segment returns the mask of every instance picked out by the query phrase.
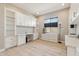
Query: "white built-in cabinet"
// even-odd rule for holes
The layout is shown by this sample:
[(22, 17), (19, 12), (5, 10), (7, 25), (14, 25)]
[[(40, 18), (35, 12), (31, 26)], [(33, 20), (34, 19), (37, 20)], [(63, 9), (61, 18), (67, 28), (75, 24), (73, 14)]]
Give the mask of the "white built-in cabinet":
[(17, 40), (18, 38), (17, 45), (22, 45), (26, 43), (26, 35), (17, 35)]
[(26, 15), (19, 12), (16, 12), (16, 25), (19, 26), (28, 26), (35, 27), (36, 25), (36, 18), (34, 16), (30, 15)]
[(16, 30), (15, 17), (15, 12), (10, 9), (5, 8), (5, 17), (4, 15), (5, 19), (5, 48), (8, 48), (16, 46)]
[(26, 15), (16, 11), (10, 10), (12, 9), (5, 8), (5, 17), (4, 15), (5, 19), (5, 48), (8, 48), (13, 47), (17, 45), (21, 45), (26, 43), (25, 37), (27, 36), (25, 35), (21, 35), (17, 34), (19, 36), (16, 36), (16, 28), (18, 26), (24, 26), (28, 27), (26, 26), (31, 27), (35, 27), (36, 25), (36, 18), (35, 20), (34, 16), (30, 15)]
[[(27, 15), (19, 12), (16, 12), (16, 27), (18, 28), (19, 27), (24, 28), (22, 27), (30, 28), (28, 27), (32, 28), (35, 28), (36, 26), (36, 18), (35, 17), (31, 15)], [(26, 36), (27, 32), (25, 35), (25, 33), (23, 34), (17, 34), (17, 38), (16, 36), (17, 40), (17, 45), (22, 45), (26, 43)], [(32, 30), (32, 29), (31, 28), (31, 30)], [(35, 37), (35, 36), (34, 35), (34, 37)]]
[[(31, 15), (27, 15), (19, 12), (14, 9), (8, 7), (7, 8), (5, 4), (0, 4), (0, 50), (3, 49), (7, 49), (13, 47), (17, 45), (17, 42), (20, 42), (21, 44), (25, 43), (24, 39), (25, 41), (25, 35), (23, 35), (21, 36), (20, 34), (19, 38), (17, 38), (16, 33), (16, 27), (18, 26), (22, 26), (20, 27), (24, 26), (31, 26), (32, 28), (36, 26), (35, 22), (36, 24), (36, 20), (35, 17)], [(30, 27), (26, 27), (28, 28)]]

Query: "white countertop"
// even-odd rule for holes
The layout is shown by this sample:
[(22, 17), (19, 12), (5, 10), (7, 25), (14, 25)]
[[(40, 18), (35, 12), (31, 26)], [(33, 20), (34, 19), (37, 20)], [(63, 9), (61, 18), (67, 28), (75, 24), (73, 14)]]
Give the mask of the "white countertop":
[(67, 55), (71, 56), (75, 56), (75, 55), (79, 56), (79, 37), (78, 39), (77, 35), (65, 35), (65, 44), (67, 47)]
[(17, 36), (21, 36), (21, 35), (25, 36), (27, 34), (16, 34)]
[(78, 39), (76, 35), (66, 35), (65, 38), (65, 44), (66, 46), (79, 47), (79, 37)]
[(28, 33), (24, 34), (16, 34), (17, 36), (21, 35), (20, 36), (22, 35), (23, 36), (31, 34), (35, 34), (33, 33)]

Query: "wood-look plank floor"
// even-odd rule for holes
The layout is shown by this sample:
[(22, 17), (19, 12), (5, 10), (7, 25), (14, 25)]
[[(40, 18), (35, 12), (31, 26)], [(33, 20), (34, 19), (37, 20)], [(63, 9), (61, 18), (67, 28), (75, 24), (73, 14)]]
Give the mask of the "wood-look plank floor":
[(1, 56), (65, 56), (66, 54), (66, 49), (65, 45), (61, 43), (62, 44), (51, 42), (50, 42), (42, 40), (37, 40), (33, 41), (21, 46), (11, 48), (5, 51), (0, 53)]

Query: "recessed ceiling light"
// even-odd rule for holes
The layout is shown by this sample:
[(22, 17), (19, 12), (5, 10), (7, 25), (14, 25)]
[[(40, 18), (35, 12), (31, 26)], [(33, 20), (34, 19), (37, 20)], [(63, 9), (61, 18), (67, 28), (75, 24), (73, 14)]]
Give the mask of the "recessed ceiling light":
[(39, 12), (36, 12), (36, 14), (39, 14)]
[(64, 6), (64, 3), (62, 3), (62, 6)]

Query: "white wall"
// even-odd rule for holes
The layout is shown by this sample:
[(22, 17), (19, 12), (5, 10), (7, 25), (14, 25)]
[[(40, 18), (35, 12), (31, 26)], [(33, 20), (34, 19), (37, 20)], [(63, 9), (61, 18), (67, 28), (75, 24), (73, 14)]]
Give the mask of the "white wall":
[(31, 33), (33, 33), (34, 29), (33, 27), (16, 27), (16, 33), (19, 34)]
[(43, 27), (44, 23), (44, 19), (55, 16), (58, 16), (59, 20), (60, 22), (61, 20), (62, 26), (62, 31), (61, 36), (61, 40), (64, 41), (64, 35), (67, 35), (68, 33), (68, 21), (69, 17), (68, 19), (69, 13), (69, 8), (68, 8), (54, 12), (49, 13), (38, 17), (38, 21), (37, 21), (39, 29), (38, 29), (40, 36), (43, 32), (43, 29), (44, 25)]
[(0, 49), (3, 49), (4, 47), (4, 5), (2, 4), (0, 4)]
[[(70, 9), (69, 14), (70, 12), (69, 17), (69, 26), (72, 22), (73, 16), (73, 12), (76, 11), (78, 11), (79, 9), (79, 3), (72, 3), (70, 7)], [(79, 24), (77, 24), (77, 32), (75, 33), (79, 34)], [(69, 34), (71, 32), (70, 28), (69, 30)], [(78, 18), (78, 20), (79, 20), (79, 19)]]

